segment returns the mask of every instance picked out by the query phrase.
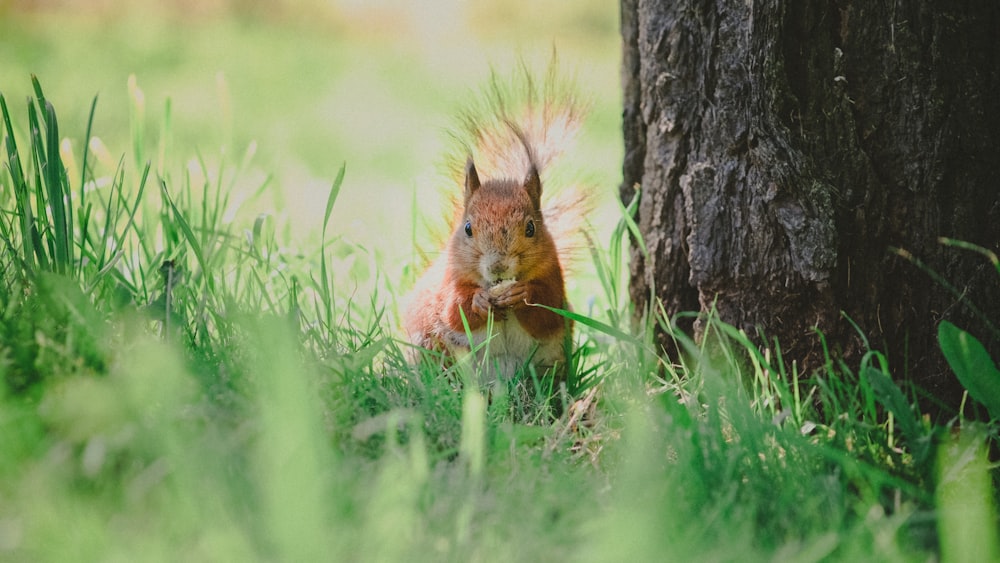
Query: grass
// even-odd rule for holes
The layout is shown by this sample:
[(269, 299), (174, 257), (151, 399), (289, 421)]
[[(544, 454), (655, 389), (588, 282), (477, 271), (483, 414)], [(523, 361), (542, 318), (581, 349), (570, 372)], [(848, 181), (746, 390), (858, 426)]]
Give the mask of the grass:
[[(705, 338), (696, 342), (673, 330), (681, 357), (663, 358), (651, 343), (651, 326), (671, 327), (674, 320), (651, 310), (642, 326), (631, 328), (622, 244), (631, 227), (626, 211), (607, 233), (592, 235), (591, 265), (600, 292), (592, 307), (581, 308), (569, 396), (560, 417), (551, 417), (543, 381), (516, 381), (487, 400), (479, 388), (462, 384), (461, 364), (446, 374), (435, 364), (410, 365), (395, 329), (394, 268), (346, 235), (338, 214), (352, 185), (351, 168), (330, 170), (313, 251), (295, 251), (279, 216), (231, 214), (235, 199), (261, 192), (270, 180), (233, 145), (207, 155), (172, 137), (182, 128), (168, 116), (156, 127), (133, 127), (104, 161), (90, 143), (65, 143), (55, 107), (63, 101), (32, 84), (32, 110), (3, 109), (5, 140), (0, 176), (0, 243), (4, 257), (0, 290), (0, 560), (362, 560), (385, 561), (629, 560), (986, 560), (997, 553), (995, 493), (987, 446), (997, 443), (997, 423), (974, 423), (960, 417), (940, 426), (923, 416), (919, 394), (892, 383), (884, 357), (873, 349), (859, 366), (845, 365), (831, 352), (825, 370), (802, 375), (781, 359), (779, 342), (760, 349), (738, 330), (710, 318)], [(112, 112), (140, 118), (144, 98), (134, 89)], [(101, 131), (97, 116), (81, 122), (84, 138)]]

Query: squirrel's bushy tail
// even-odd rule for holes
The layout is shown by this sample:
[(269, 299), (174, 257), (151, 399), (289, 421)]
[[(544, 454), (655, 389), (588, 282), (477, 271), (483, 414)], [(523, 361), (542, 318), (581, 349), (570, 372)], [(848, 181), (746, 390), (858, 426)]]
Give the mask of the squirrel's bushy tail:
[(466, 160), (471, 154), (481, 177), (524, 179), (533, 164), (543, 180), (542, 206), (546, 224), (557, 244), (561, 261), (565, 266), (585, 243), (582, 233), (585, 217), (591, 208), (592, 190), (573, 182), (572, 174), (557, 170), (557, 157), (573, 148), (587, 110), (587, 104), (580, 99), (573, 84), (558, 73), (557, 61), (554, 55), (544, 75), (539, 78), (523, 60), (509, 77), (502, 76), (494, 70), (486, 87), (459, 113), (458, 125), (451, 132), (457, 146), (446, 156), (449, 172), (458, 185), (462, 185)]
[(477, 168), (487, 176), (508, 175), (521, 179), (533, 162), (541, 173), (575, 141), (586, 108), (579, 100), (571, 85), (558, 75), (554, 59), (540, 82), (523, 61), (509, 78), (492, 71), (488, 84), (459, 114), (459, 125), (452, 134), (461, 146), (450, 157), (449, 164), (456, 178), (461, 178), (467, 156), (471, 154), (475, 157)]

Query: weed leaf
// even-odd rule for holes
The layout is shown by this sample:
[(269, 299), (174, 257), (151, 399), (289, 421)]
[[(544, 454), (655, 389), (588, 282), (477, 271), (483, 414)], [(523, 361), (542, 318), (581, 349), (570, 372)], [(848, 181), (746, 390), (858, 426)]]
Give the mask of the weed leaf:
[(1000, 372), (984, 347), (975, 337), (947, 321), (942, 321), (939, 326), (938, 333), (939, 344), (946, 359), (961, 383), (974, 399), (986, 406), (994, 419), (1000, 419)]

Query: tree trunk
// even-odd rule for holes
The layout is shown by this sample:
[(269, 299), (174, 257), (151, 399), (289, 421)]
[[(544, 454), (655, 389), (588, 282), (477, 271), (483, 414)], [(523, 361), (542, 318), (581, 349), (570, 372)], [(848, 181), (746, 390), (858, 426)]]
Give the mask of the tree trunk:
[[(962, 393), (935, 343), (937, 322), (946, 317), (981, 338), (997, 358), (997, 336), (964, 305), (972, 302), (990, 319), (1000, 321), (1000, 276), (981, 255), (938, 243), (939, 236), (954, 237), (1000, 253), (1000, 2), (993, 0), (933, 2), (897, 0), (811, 2), (767, 0), (622, 0), (625, 163), (621, 197), (627, 201), (641, 187), (638, 222), (649, 254), (633, 249), (631, 295), (640, 312), (646, 309), (651, 293), (669, 312), (717, 310), (721, 319), (756, 335), (758, 328), (779, 340), (785, 358), (808, 370), (823, 365), (822, 345), (813, 327), (822, 331), (832, 349), (855, 361), (865, 347), (841, 311), (856, 323), (873, 348), (887, 352), (896, 378), (910, 380), (948, 405), (956, 407)], [(892, 248), (905, 249), (956, 287), (961, 299)]]

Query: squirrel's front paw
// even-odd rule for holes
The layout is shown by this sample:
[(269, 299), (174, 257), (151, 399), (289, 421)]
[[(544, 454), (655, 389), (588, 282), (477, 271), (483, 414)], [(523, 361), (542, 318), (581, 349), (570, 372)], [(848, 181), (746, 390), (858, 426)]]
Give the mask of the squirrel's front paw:
[(489, 294), (486, 290), (480, 289), (473, 296), (471, 307), (473, 313), (485, 319), (488, 315), (492, 307)]
[(500, 307), (509, 307), (520, 306), (531, 302), (530, 286), (523, 282), (515, 282), (498, 295), (494, 297), (492, 301), (495, 306)]

